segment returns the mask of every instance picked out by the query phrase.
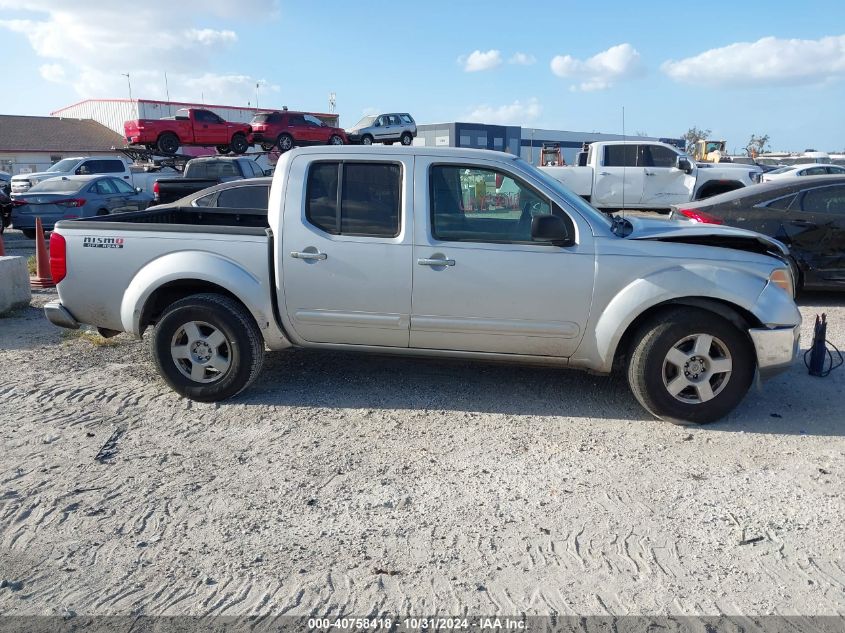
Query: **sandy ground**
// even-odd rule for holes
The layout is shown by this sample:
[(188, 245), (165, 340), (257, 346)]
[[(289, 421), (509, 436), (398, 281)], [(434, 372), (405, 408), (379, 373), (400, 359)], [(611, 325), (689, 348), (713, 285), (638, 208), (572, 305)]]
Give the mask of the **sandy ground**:
[[(95, 337), (66, 336), (32, 307), (0, 320), (0, 614), (373, 614), (377, 613), (586, 614), (845, 614), (845, 414), (845, 367), (825, 379), (813, 378), (800, 366), (754, 390), (730, 418), (707, 427), (685, 428), (649, 419), (621, 381), (558, 370), (301, 352), (270, 355), (258, 383), (236, 400), (215, 406), (181, 400), (158, 379), (147, 356), (147, 343), (122, 335), (105, 346)], [(803, 301), (805, 348), (811, 336), (810, 316), (826, 310), (831, 323), (829, 338), (845, 348), (845, 295), (812, 295)], [(32, 305), (42, 305), (53, 293), (36, 294)]]

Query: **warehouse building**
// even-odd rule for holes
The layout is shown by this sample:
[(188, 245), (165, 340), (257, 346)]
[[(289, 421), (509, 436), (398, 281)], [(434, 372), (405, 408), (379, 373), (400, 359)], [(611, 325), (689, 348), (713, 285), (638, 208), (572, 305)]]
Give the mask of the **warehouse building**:
[(56, 162), (64, 158), (79, 156), (115, 156), (114, 147), (124, 146), (123, 136), (96, 121), (33, 116), (0, 115), (0, 172), (6, 172), (12, 175), (44, 171)]
[(628, 140), (659, 141), (666, 142), (680, 148), (684, 147), (684, 140), (641, 136), (627, 136), (594, 132), (582, 132), (483, 124), (484, 123), (455, 122), (451, 123), (417, 125), (418, 134), (414, 144), (425, 146), (463, 147), (504, 151), (519, 156), (533, 165), (540, 161), (540, 153), (543, 143), (558, 143), (565, 162), (570, 165), (574, 163), (576, 155), (586, 142)]

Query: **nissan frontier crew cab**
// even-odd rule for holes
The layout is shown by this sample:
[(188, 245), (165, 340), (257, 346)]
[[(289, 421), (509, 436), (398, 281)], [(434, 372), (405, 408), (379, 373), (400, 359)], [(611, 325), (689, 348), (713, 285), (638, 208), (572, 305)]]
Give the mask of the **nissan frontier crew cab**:
[(103, 335), (151, 331), (151, 353), (160, 375), (178, 394), (204, 402), (234, 397), (257, 378), (265, 351), (297, 347), (549, 364), (608, 374), (617, 366), (625, 369), (633, 394), (648, 411), (670, 421), (707, 423), (726, 415), (741, 401), (758, 372), (763, 378), (791, 365), (797, 350), (800, 315), (793, 300), (793, 281), (783, 245), (767, 237), (739, 229), (660, 220), (608, 218), (549, 176), (517, 157), (500, 152), (451, 148), (342, 146), (296, 149), (283, 155), (275, 169), (267, 214), (245, 210), (170, 208), (57, 223), (51, 238), (51, 268), (60, 298), (44, 307), (48, 320), (62, 327), (96, 326)]

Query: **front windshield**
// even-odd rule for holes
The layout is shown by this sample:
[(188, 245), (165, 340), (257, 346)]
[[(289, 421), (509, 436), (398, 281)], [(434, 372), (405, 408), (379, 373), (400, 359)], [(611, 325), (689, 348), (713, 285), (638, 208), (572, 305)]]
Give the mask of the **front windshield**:
[(78, 163), (78, 159), (63, 159), (58, 162), (49, 168), (46, 172), (68, 172)]
[(375, 116), (365, 116), (357, 123), (353, 127), (353, 129), (368, 127), (374, 122), (377, 117)]
[(86, 181), (78, 181), (67, 180), (63, 178), (51, 178), (35, 185), (30, 188), (28, 193), (74, 193), (80, 190)]
[(567, 188), (559, 181), (554, 178), (544, 171), (536, 168), (521, 158), (516, 159), (516, 161), (522, 169), (529, 171), (541, 180), (570, 205), (585, 215), (596, 219), (608, 226), (612, 226), (612, 220), (609, 216), (594, 208), (582, 198)]

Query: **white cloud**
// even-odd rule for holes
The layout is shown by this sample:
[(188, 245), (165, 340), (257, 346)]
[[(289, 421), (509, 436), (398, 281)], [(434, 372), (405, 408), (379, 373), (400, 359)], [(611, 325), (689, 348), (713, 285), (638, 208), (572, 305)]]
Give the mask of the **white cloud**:
[(39, 69), (40, 74), (45, 80), (56, 83), (63, 83), (65, 80), (65, 69), (59, 64), (43, 64)]
[[(27, 19), (0, 20), (0, 27), (26, 36), (35, 55), (47, 62), (39, 68), (41, 76), (48, 81), (70, 85), (80, 97), (122, 97), (127, 95), (127, 80), (121, 73), (130, 73), (134, 98), (165, 98), (164, 72), (167, 72), (171, 98), (193, 101), (204, 95), (206, 100), (230, 100), (236, 104), (254, 103), (256, 78), (238, 73), (212, 73), (214, 62), (238, 43), (238, 36), (235, 30), (210, 28), (203, 20), (234, 17), (231, 3), (224, 0), (206, 0), (199, 14), (192, 3), (173, 3), (166, 0), (151, 0), (133, 5), (129, 14), (125, 3), (94, 0), (0, 0), (0, 9), (28, 12)], [(276, 15), (277, 0), (242, 0), (237, 7), (250, 9), (239, 15)], [(278, 86), (261, 87), (262, 96), (266, 91), (278, 91)], [(166, 10), (168, 20), (163, 23), (162, 16)]]
[(517, 52), (508, 60), (510, 64), (523, 65), (533, 65), (536, 61), (536, 57), (530, 54), (525, 53), (521, 52)]
[(822, 37), (817, 40), (785, 39), (766, 37), (753, 42), (741, 42), (718, 48), (711, 49), (689, 58), (666, 61), (660, 68), (675, 81), (716, 85), (773, 85), (818, 83), (839, 78), (845, 78), (845, 35)]
[(474, 107), (466, 117), (466, 121), (503, 125), (520, 125), (534, 121), (542, 114), (542, 107), (536, 98), (532, 98), (525, 102), (517, 100), (510, 104), (499, 106), (482, 105)]
[(475, 50), (467, 56), (462, 56), (457, 59), (458, 63), (464, 66), (464, 72), (475, 72), (493, 69), (499, 66), (502, 62), (500, 50), (492, 49), (485, 52), (479, 50)]
[(590, 91), (603, 90), (611, 87), (617, 80), (636, 76), (642, 74), (643, 68), (639, 52), (628, 43), (623, 43), (610, 48), (584, 60), (578, 59), (568, 55), (558, 55), (551, 60), (550, 65), (552, 72), (559, 77), (581, 79), (579, 83), (571, 86), (572, 90)]

